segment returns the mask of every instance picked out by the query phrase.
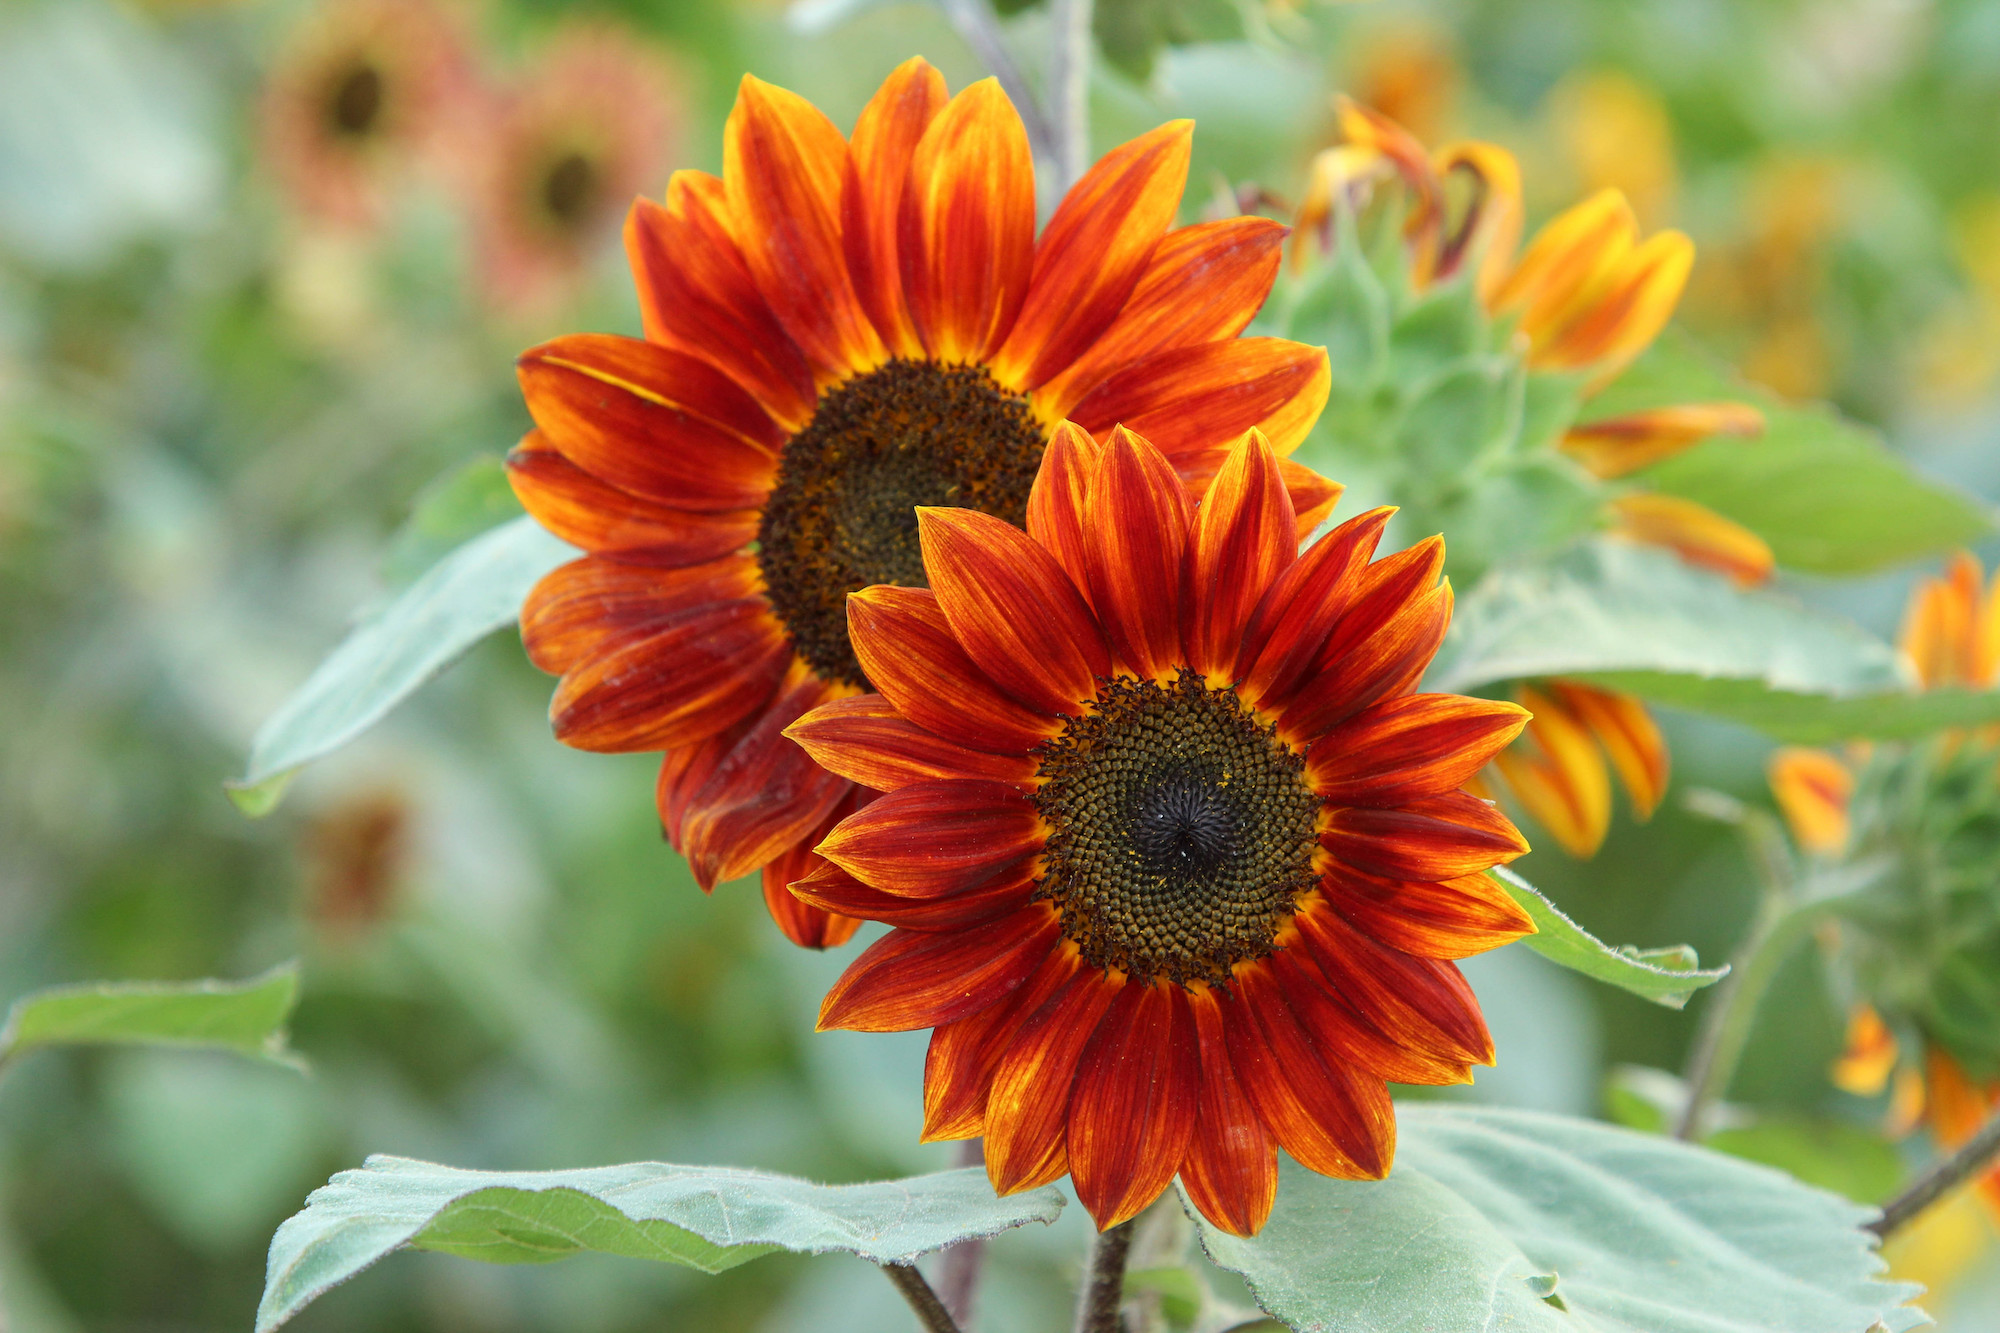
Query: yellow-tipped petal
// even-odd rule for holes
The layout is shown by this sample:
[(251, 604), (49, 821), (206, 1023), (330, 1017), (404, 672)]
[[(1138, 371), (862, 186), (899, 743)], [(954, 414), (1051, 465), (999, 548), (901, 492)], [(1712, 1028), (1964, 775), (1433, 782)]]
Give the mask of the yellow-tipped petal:
[(1671, 549), (1688, 562), (1723, 573), (1744, 587), (1768, 580), (1776, 560), (1768, 544), (1750, 530), (1694, 502), (1678, 497), (1648, 492), (1622, 496), (1610, 502), (1615, 531), (1632, 540)]
[(1568, 322), (1575, 299), (1631, 248), (1637, 237), (1637, 223), (1622, 193), (1606, 188), (1551, 220), (1533, 238), (1518, 262), (1493, 293), (1491, 308), (1497, 312), (1525, 309), (1523, 328), (1532, 338), (1539, 327)]
[(1780, 811), (1797, 842), (1807, 851), (1821, 855), (1835, 855), (1845, 848), (1850, 835), (1849, 807), (1855, 783), (1853, 772), (1837, 758), (1823, 750), (1801, 747), (1783, 747), (1773, 754), (1767, 765), (1767, 777)]
[(1670, 754), (1659, 729), (1642, 702), (1635, 697), (1568, 682), (1551, 682), (1551, 689), (1571, 713), (1588, 728), (1608, 756), (1629, 795), (1635, 813), (1641, 821), (1649, 819), (1664, 795), (1670, 773)]
[(1753, 438), (1761, 434), (1766, 423), (1762, 413), (1746, 403), (1712, 402), (1668, 406), (1629, 413), (1572, 427), (1565, 435), (1560, 447), (1599, 479), (1614, 479), (1674, 456), (1712, 436)]
[(1517, 692), (1518, 701), (1534, 715), (1521, 739), (1494, 758), (1493, 767), (1531, 816), (1541, 823), (1572, 856), (1590, 858), (1601, 846), (1610, 824), (1610, 778), (1604, 757), (1585, 726), (1551, 696), (1526, 685)]
[(1656, 234), (1621, 258), (1616, 270), (1606, 280), (1590, 311), (1537, 351), (1539, 364), (1556, 368), (1595, 367), (1589, 392), (1601, 388), (1651, 343), (1672, 316), (1693, 266), (1694, 243), (1678, 230)]
[(1887, 1085), (1899, 1055), (1899, 1043), (1873, 1006), (1861, 1002), (1852, 1008), (1849, 1015), (1843, 1052), (1832, 1065), (1829, 1076), (1836, 1086), (1857, 1096), (1875, 1096)]

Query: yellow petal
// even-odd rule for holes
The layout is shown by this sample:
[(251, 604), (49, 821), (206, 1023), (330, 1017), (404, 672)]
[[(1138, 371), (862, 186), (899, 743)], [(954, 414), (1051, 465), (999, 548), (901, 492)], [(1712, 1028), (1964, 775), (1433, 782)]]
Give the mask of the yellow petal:
[(1833, 856), (1845, 848), (1850, 835), (1849, 808), (1855, 781), (1852, 771), (1837, 758), (1823, 750), (1793, 746), (1778, 749), (1767, 763), (1767, 776), (1779, 809), (1798, 844), (1810, 853)]
[(1873, 1007), (1860, 1002), (1851, 1009), (1848, 1020), (1844, 1050), (1832, 1065), (1830, 1076), (1836, 1087), (1858, 1096), (1875, 1096), (1883, 1090), (1898, 1059), (1899, 1047), (1896, 1038)]
[(1661, 733), (1642, 702), (1633, 696), (1600, 690), (1570, 682), (1551, 682), (1551, 688), (1570, 712), (1588, 728), (1607, 755), (1628, 792), (1635, 813), (1641, 821), (1650, 818), (1664, 794), (1670, 773), (1670, 754)]
[(1589, 858), (1601, 847), (1610, 822), (1610, 781), (1605, 759), (1586, 727), (1550, 695), (1526, 685), (1517, 692), (1518, 701), (1534, 715), (1521, 739), (1494, 759), (1492, 766), (1521, 804), (1574, 857)]
[(1561, 449), (1600, 479), (1614, 479), (1676, 455), (1714, 435), (1754, 439), (1765, 427), (1764, 414), (1746, 403), (1714, 402), (1674, 405), (1633, 412), (1572, 427), (1564, 436)]
[(1645, 492), (1622, 496), (1610, 502), (1615, 531), (1632, 540), (1671, 549), (1688, 562), (1723, 573), (1742, 586), (1758, 585), (1769, 577), (1775, 565), (1774, 555), (1764, 540), (1746, 528), (1694, 502), (1664, 494)]

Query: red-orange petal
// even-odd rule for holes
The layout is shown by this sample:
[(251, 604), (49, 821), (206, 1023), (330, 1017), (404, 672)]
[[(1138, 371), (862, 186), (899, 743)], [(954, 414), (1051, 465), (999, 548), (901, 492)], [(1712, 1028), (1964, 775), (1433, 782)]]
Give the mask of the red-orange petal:
[(925, 353), (905, 300), (898, 246), (901, 201), (915, 148), (929, 124), (948, 99), (943, 75), (920, 57), (912, 57), (894, 70), (860, 113), (851, 141), (849, 163), (842, 200), (842, 230), (847, 259), (859, 300), (892, 356), (920, 358)]
[(917, 507), (919, 538), (931, 589), (957, 641), (981, 672), (1004, 692), (1030, 708), (1050, 714), (1079, 712), (1081, 702), (1094, 696), (1096, 678), (1109, 674), (1111, 657), (1093, 615), (1054, 557), (1006, 521), (974, 510)]
[(1393, 1107), (1382, 1078), (1341, 1061), (1327, 1062), (1300, 1024), (1267, 972), (1254, 963), (1235, 972), (1236, 993), (1222, 1002), (1231, 1060), (1250, 1102), (1272, 1137), (1301, 1164), (1323, 1174), (1349, 1179), (1380, 1179), (1388, 1173), (1394, 1156), (1395, 1124)]
[(1035, 411), (1045, 420), (1063, 418), (1091, 390), (1121, 367), (1161, 351), (1236, 338), (1263, 305), (1279, 270), (1286, 228), (1273, 220), (1248, 216), (1196, 224), (1168, 232), (1155, 247), (1145, 271), (1112, 325), (1069, 366), (1034, 394)]
[(1081, 966), (1076, 947), (1060, 939), (1031, 978), (997, 1003), (964, 1018), (939, 1026), (933, 1033), (927, 1055), (924, 1082), (925, 1117), (922, 1141), (966, 1139), (984, 1132), (986, 1103), (995, 1070), (1022, 1022), (1076, 976)]
[(1321, 475), (1294, 459), (1284, 458), (1277, 463), (1295, 514), (1295, 546), (1304, 544), (1332, 512), (1345, 490), (1343, 485)]
[(989, 1180), (998, 1194), (1007, 1195), (1050, 1182), (1068, 1170), (1066, 1135), (1069, 1106), (1080, 1055), (1122, 984), (1093, 969), (1081, 969), (1021, 1024), (995, 1067), (985, 1110), (985, 1154)]
[(722, 180), (705, 173), (682, 169), (670, 178), (664, 206), (642, 198), (634, 203), (625, 230), (626, 251), (634, 273), (645, 334), (652, 341), (707, 360), (755, 396), (779, 424), (789, 430), (801, 429), (812, 415), (816, 396), (811, 371), (800, 351), (765, 303), (728, 228), (729, 209)]
[(1291, 1011), (1327, 1063), (1356, 1065), (1391, 1082), (1424, 1086), (1458, 1085), (1472, 1081), (1468, 1061), (1453, 1059), (1384, 1032), (1365, 1018), (1327, 979), (1311, 960), (1300, 955), (1296, 940), (1270, 957), (1265, 964)]
[(783, 630), (762, 598), (705, 605), (675, 617), (661, 630), (584, 661), (565, 674), (551, 702), (550, 715), (558, 739), (577, 748), (605, 752), (664, 750), (687, 744), (728, 728), (771, 699), (792, 656)]
[(1310, 903), (1293, 918), (1306, 950), (1336, 992), (1376, 1029), (1398, 1043), (1451, 1062), (1492, 1064), (1493, 1043), (1470, 987), (1452, 962), (1415, 956), (1391, 948), (1354, 929), (1323, 902)]
[(1015, 789), (996, 782), (968, 780), (921, 782), (886, 794), (835, 828), (817, 848), (818, 854), (878, 890), (913, 898), (935, 898), (972, 889), (1008, 873), (1041, 851), (1044, 832), (1032, 805)]
[(1235, 682), (1243, 673), (1244, 632), (1256, 606), (1281, 571), (1297, 560), (1295, 516), (1278, 460), (1260, 433), (1252, 430), (1233, 449), (1202, 500), (1188, 552), (1187, 613), (1184, 632), (1187, 661), (1197, 671)]
[(970, 749), (907, 720), (883, 695), (866, 694), (833, 700), (800, 718), (785, 733), (823, 767), (873, 790), (888, 792), (920, 782), (962, 779), (981, 779), (1004, 783), (1026, 793), (1034, 790), (1036, 763), (1025, 754), (998, 754)]
[(832, 826), (853, 812), (866, 794), (851, 788), (815, 830), (790, 846), (761, 868), (762, 891), (770, 917), (789, 940), (802, 948), (827, 949), (846, 943), (861, 926), (859, 915), (828, 909), (825, 905), (794, 894), (788, 886), (816, 872), (833, 870), (811, 850)]
[(730, 215), (730, 229), (759, 293), (804, 355), (822, 386), (878, 365), (888, 354), (856, 295), (849, 273), (841, 231), (841, 199), (848, 168), (849, 145), (831, 121), (805, 98), (745, 74), (724, 131), (723, 176)]
[(508, 482), (522, 506), (553, 534), (593, 554), (610, 556), (627, 563), (673, 566), (699, 564), (739, 550), (756, 537), (760, 515), (754, 510), (695, 512), (651, 502), (600, 481), (566, 459), (538, 430), (531, 430), (506, 458)]
[(844, 870), (815, 856), (815, 868), (787, 880), (790, 892), (798, 899), (840, 916), (880, 921), (895, 926), (922, 931), (956, 930), (983, 923), (1027, 905), (1037, 888), (1033, 879), (1025, 874), (1000, 878), (965, 892), (935, 899), (913, 899), (885, 893), (860, 882)]
[(1510, 821), (1494, 805), (1459, 791), (1412, 800), (1395, 809), (1341, 808), (1328, 811), (1320, 837), (1321, 845), (1342, 863), (1385, 878), (1440, 881), (1479, 873), (1524, 854), (1530, 848)]
[(747, 731), (752, 719), (747, 719), (702, 740), (670, 749), (664, 754), (656, 783), (656, 803), (665, 836), (677, 852), (682, 850), (681, 828), (688, 803)]
[(1254, 1235), (1266, 1221), (1274, 1201), (1277, 1182), (1276, 1145), (1244, 1093), (1230, 1059), (1221, 1009), (1215, 991), (1200, 983), (1188, 991), (1188, 1002), (1197, 1028), (1201, 1069), (1196, 1128), (1180, 1167), (1180, 1179), (1190, 1201), (1213, 1224), (1238, 1236)]
[(1181, 580), (1192, 511), (1186, 491), (1168, 461), (1146, 441), (1121, 428), (1114, 428), (1103, 449), (1090, 484), (1086, 509), (1093, 519), (1082, 532), (1090, 598), (1114, 658), (1141, 677), (1170, 678), (1185, 661), (1181, 629)]
[(1070, 1099), (1066, 1141), (1071, 1175), (1079, 1198), (1102, 1231), (1130, 1219), (1158, 1198), (1175, 1176), (1195, 1128), (1201, 1072), (1198, 1037), (1184, 990), (1163, 978), (1149, 985), (1127, 982), (1114, 999), (1082, 1054)]
[(529, 410), (547, 441), (581, 469), (625, 491), (677, 508), (707, 512), (761, 508), (776, 473), (777, 427), (750, 396), (704, 360), (665, 347), (636, 340), (597, 335), (570, 335), (530, 349), (519, 357), (518, 375)]
[(524, 602), (520, 615), (520, 630), (529, 659), (543, 670), (558, 675), (635, 640), (655, 634), (704, 607), (744, 600), (755, 595), (758, 575), (750, 560), (732, 556), (700, 565), (664, 569), (587, 556), (561, 565), (538, 581)]
[(949, 363), (985, 361), (1007, 338), (1026, 293), (1034, 264), (1035, 186), (1032, 156), (1023, 122), (995, 80), (990, 78), (967, 86), (931, 120), (914, 152), (900, 213), (899, 254), (910, 311), (931, 357)]
[(1180, 119), (1157, 127), (1106, 154), (1070, 189), (1045, 228), (1037, 246), (1028, 292), (1008, 341), (995, 353), (992, 370), (999, 383), (1015, 391), (1031, 391), (1068, 366), (1109, 328), (1130, 297), (1178, 209), (1188, 170), (1194, 122)]
[(1165, 350), (1129, 364), (1106, 378), (1074, 407), (1068, 417), (1100, 437), (1115, 424), (1125, 424), (1172, 458), (1235, 441), (1253, 427), (1261, 429), (1276, 452), (1287, 455), (1306, 437), (1330, 392), (1330, 372), (1325, 350), (1277, 338), (1241, 338)]
[(1101, 447), (1089, 433), (1067, 421), (1058, 423), (1046, 447), (1028, 501), (1026, 529), (1034, 542), (1048, 550), (1079, 592), (1089, 597), (1090, 579), (1085, 536), (1088, 526), (1084, 521), (1091, 479), (1098, 465)]
[(818, 1030), (901, 1031), (944, 1025), (995, 1004), (1035, 973), (1060, 935), (1059, 918), (1046, 904), (1031, 904), (976, 931), (928, 932), (895, 929), (865, 950), (835, 983), (821, 1005)]
[(1535, 932), (1535, 926), (1518, 904), (1486, 875), (1473, 875), (1440, 882), (1388, 880), (1336, 866), (1323, 878), (1320, 889), (1332, 909), (1356, 927), (1387, 946), (1424, 958), (1459, 959), (1481, 953)]
[(878, 585), (851, 594), (848, 603), (850, 639), (867, 678), (904, 716), (933, 733), (948, 735), (970, 747), (1005, 754), (1022, 754), (1056, 734), (1062, 725), (1055, 717), (1029, 709), (1000, 691), (961, 647), (931, 590)]
[(1387, 594), (1379, 602), (1367, 593), (1333, 629), (1313, 671), (1297, 694), (1283, 706), (1279, 733), (1294, 744), (1309, 744), (1328, 730), (1377, 701), (1406, 693), (1420, 678), (1442, 642), (1450, 620), (1453, 598), (1449, 580), (1405, 600)]
[(1392, 806), (1414, 797), (1435, 795), (1461, 787), (1525, 728), (1530, 714), (1511, 702), (1442, 694), (1416, 694), (1380, 701), (1327, 732), (1314, 743), (1307, 760), (1306, 779), (1323, 798), (1335, 805)]
[(1241, 657), (1249, 665), (1243, 680), (1244, 696), (1261, 707), (1281, 708), (1305, 681), (1318, 660), (1335, 623), (1364, 588), (1359, 575), (1368, 566), (1394, 508), (1378, 507), (1343, 523), (1317, 541), (1277, 576), (1254, 610), (1245, 628)]

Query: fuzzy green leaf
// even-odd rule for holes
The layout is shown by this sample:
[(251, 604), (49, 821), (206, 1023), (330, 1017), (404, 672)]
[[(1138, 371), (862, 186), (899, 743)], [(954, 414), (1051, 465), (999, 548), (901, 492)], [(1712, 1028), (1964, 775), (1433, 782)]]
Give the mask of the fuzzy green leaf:
[(306, 1209), (283, 1224), (272, 1240), (257, 1333), (276, 1328), (324, 1292), (404, 1245), (500, 1263), (540, 1263), (591, 1250), (719, 1272), (778, 1249), (815, 1253), (840, 1250), (877, 1262), (904, 1262), (965, 1239), (988, 1236), (1033, 1221), (1052, 1222), (1066, 1201), (1047, 1187), (999, 1200), (978, 1168), (882, 1182), (832, 1187), (758, 1171), (648, 1163), (565, 1171), (502, 1173), (463, 1170), (396, 1157), (374, 1156), (362, 1169), (340, 1173), (308, 1198)]
[(244, 778), (228, 785), (241, 808), (255, 817), (274, 807), (287, 774), (353, 740), (482, 639), (516, 621), (523, 599), (545, 573), (580, 554), (525, 515), (487, 532), (457, 548), (382, 609), (356, 628), (258, 731)]
[(1503, 866), (1489, 871), (1534, 921), (1538, 933), (1523, 938), (1520, 943), (1558, 964), (1672, 1009), (1681, 1009), (1695, 991), (1719, 981), (1729, 968), (1701, 969), (1695, 951), (1687, 944), (1647, 949), (1607, 946), (1572, 921), (1527, 881)]
[(1394, 1169), (1382, 1182), (1336, 1181), (1284, 1162), (1271, 1220), (1255, 1238), (1231, 1237), (1196, 1218), (1204, 1245), (1216, 1263), (1243, 1274), (1262, 1307), (1301, 1333), (1432, 1333), (1436, 1330), (1504, 1329), (1533, 1333), (1858, 1333), (1879, 1321), (1893, 1333), (1927, 1322), (1922, 1312), (1906, 1304), (1920, 1289), (1875, 1278), (1883, 1265), (1862, 1225), (1875, 1214), (1772, 1170), (1692, 1146), (1583, 1120), (1523, 1111), (1403, 1103), (1397, 1106), (1399, 1141)]
[(0, 1062), (38, 1048), (59, 1045), (133, 1044), (217, 1049), (297, 1065), (287, 1046), (286, 1024), (298, 997), (299, 971), (296, 963), (287, 963), (241, 983), (206, 980), (184, 983), (93, 983), (53, 988), (28, 995), (13, 1003), (0, 1034)]

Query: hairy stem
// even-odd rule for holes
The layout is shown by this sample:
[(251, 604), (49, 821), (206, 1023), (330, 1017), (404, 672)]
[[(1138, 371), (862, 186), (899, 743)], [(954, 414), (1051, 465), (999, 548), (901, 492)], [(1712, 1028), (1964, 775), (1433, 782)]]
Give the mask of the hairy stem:
[(1886, 1240), (1959, 1185), (2000, 1159), (2000, 1112), (1996, 1112), (1975, 1135), (1944, 1160), (1938, 1163), (1883, 1208), (1882, 1216), (1866, 1228)]
[(1021, 116), (1035, 154), (1056, 162), (1061, 162), (1061, 153), (1048, 116), (1003, 42), (997, 18), (987, 0), (940, 0), (947, 18), (976, 57), (996, 77)]
[[(982, 1237), (958, 1242), (944, 1252), (940, 1297), (951, 1315), (963, 1328), (970, 1329), (974, 1326), (973, 1309), (977, 1296), (986, 1243)], [(960, 1167), (983, 1166), (982, 1140), (975, 1138), (961, 1142), (957, 1161)]]
[(1129, 1220), (1100, 1234), (1093, 1248), (1088, 1274), (1079, 1295), (1076, 1325), (1077, 1333), (1122, 1333), (1120, 1310), (1123, 1300), (1124, 1279), (1135, 1223)]
[(1050, 85), (1051, 117), (1057, 164), (1064, 190), (1078, 181), (1089, 161), (1089, 81), (1091, 56), (1093, 0), (1053, 0), (1054, 29), (1051, 56)]
[(891, 1262), (880, 1264), (881, 1269), (910, 1305), (927, 1333), (961, 1333), (959, 1326), (928, 1282), (913, 1264)]

